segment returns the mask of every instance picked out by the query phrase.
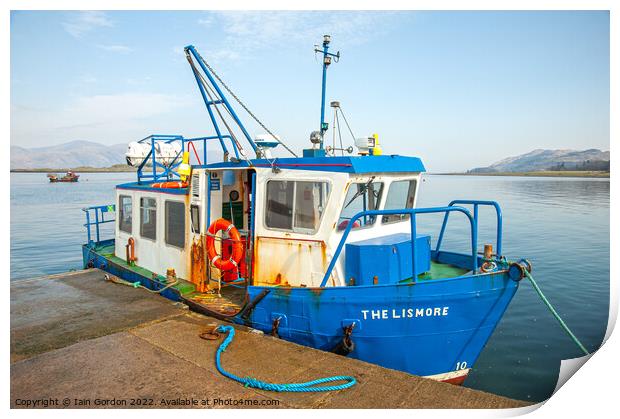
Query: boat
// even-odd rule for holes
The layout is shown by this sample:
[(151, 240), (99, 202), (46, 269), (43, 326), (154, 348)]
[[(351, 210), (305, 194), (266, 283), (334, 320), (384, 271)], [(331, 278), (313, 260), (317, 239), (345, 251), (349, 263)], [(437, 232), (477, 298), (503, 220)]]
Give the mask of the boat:
[[(448, 383), (461, 384), (468, 375), (531, 266), (527, 261), (509, 262), (502, 254), (502, 211), (497, 201), (455, 200), (440, 207), (417, 207), (418, 193), (425, 167), (419, 157), (383, 154), (376, 134), (354, 139), (358, 153), (336, 141), (335, 125), (333, 146), (326, 145), (329, 125), (325, 120), (326, 75), (328, 66), (341, 57), (329, 51), (331, 39), (327, 36), (315, 51), (323, 56), (323, 71), (320, 127), (310, 135), (311, 145), (299, 156), (278, 136), (272, 133), (238, 98), (191, 44), (184, 50), (213, 126), (213, 134), (197, 138), (186, 138), (181, 135), (151, 135), (131, 145), (126, 161), (137, 166), (137, 181), (116, 185), (116, 203), (85, 208), (87, 241), (83, 246), (83, 267), (103, 269), (117, 282), (158, 291), (162, 296), (186, 304), (191, 310), (258, 330), (292, 342)], [(458, 253), (444, 244), (450, 220), (458, 215), (467, 221), (470, 252)], [(496, 242), (478, 246), (479, 208), (492, 207), (496, 218)], [(253, 139), (228, 99), (229, 95), (266, 131)], [(443, 214), (443, 221), (432, 231), (420, 231), (418, 219), (429, 214)], [(207, 163), (207, 142), (218, 142), (224, 155), (222, 161)], [(102, 238), (100, 225), (114, 222), (114, 238)], [(335, 120), (345, 119), (339, 102), (331, 102)], [(293, 157), (272, 157), (273, 148), (283, 146)], [(250, 158), (241, 141), (246, 140), (256, 156)], [(175, 155), (158, 155), (158, 150), (175, 150)]]
[(47, 177), (48, 177), (50, 182), (54, 183), (59, 182), (78, 182), (79, 177), (80, 176), (71, 171), (67, 171), (65, 175), (61, 176), (57, 174), (48, 174)]

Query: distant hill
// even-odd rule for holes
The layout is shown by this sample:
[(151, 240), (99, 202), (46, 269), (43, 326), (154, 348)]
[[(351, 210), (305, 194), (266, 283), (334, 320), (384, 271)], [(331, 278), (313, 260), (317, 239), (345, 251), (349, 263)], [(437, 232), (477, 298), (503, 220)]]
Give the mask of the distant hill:
[(596, 149), (590, 149), (582, 151), (568, 150), (548, 150), (538, 149), (522, 155), (507, 158), (499, 161), (487, 167), (480, 167), (469, 170), (468, 173), (487, 173), (510, 172), (530, 172), (552, 170), (559, 171), (590, 170), (609, 171), (610, 152)]
[[(93, 168), (110, 168), (106, 171), (118, 171), (127, 170), (125, 154), (127, 150), (127, 144), (104, 145), (99, 143), (87, 141), (74, 141), (58, 145), (34, 148), (25, 148), (17, 146), (10, 146), (10, 170), (19, 171), (26, 169), (82, 169), (86, 171)], [(223, 156), (221, 150), (210, 150), (208, 154), (208, 163), (221, 161)], [(195, 143), (197, 151), (202, 157), (201, 144)], [(193, 152), (191, 154), (192, 161), (195, 162)]]
[(54, 146), (32, 148), (26, 148), (15, 146), (11, 146), (10, 151), (10, 169), (60, 168), (91, 167), (98, 168), (109, 167), (117, 164), (121, 164), (125, 162), (125, 158), (124, 154), (127, 149), (127, 144), (117, 144), (108, 146), (93, 142), (87, 141), (74, 141)]

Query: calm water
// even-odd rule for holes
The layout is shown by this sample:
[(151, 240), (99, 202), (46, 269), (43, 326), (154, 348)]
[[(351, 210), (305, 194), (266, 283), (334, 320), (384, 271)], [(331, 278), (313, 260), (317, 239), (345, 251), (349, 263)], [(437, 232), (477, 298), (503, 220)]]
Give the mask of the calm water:
[[(595, 350), (602, 341), (607, 323), (609, 296), (609, 179), (562, 179), (503, 177), (430, 176), (421, 184), (419, 206), (443, 206), (453, 199), (488, 199), (500, 202), (504, 215), (504, 253), (511, 258), (524, 257), (532, 261), (536, 280), (563, 318), (589, 350)], [(81, 245), (85, 240), (83, 206), (111, 203), (114, 199), (114, 185), (134, 178), (135, 174), (82, 174), (78, 184), (49, 184), (44, 174), (11, 174), (11, 280), (81, 268)], [(528, 282), (523, 281), (513, 301), (466, 382), (466, 386), (524, 400), (539, 401), (549, 397), (555, 386), (561, 359), (577, 357), (580, 353), (539, 299)], [(443, 249), (468, 252), (468, 226), (463, 215), (453, 214), (451, 218)], [(480, 243), (494, 243), (495, 217), (492, 209), (480, 209)], [(421, 215), (419, 231), (436, 235), (442, 216)]]
[[(11, 279), (25, 278), (82, 268), (81, 244), (86, 242), (85, 215), (80, 209), (87, 206), (114, 203), (115, 197), (114, 185), (134, 180), (136, 175), (132, 173), (82, 173), (78, 183), (50, 183), (44, 173), (11, 173)], [(102, 231), (108, 231), (110, 235), (103, 235), (103, 238), (112, 238), (112, 223), (108, 223)]]

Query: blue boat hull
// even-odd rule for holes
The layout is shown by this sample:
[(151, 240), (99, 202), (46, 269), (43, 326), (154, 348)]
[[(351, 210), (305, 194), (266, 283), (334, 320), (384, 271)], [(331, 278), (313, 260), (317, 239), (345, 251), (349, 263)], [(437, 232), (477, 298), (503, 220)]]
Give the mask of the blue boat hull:
[[(249, 301), (258, 300), (257, 305), (242, 316), (238, 315), (229, 320), (271, 333), (277, 320), (277, 333), (283, 339), (330, 352), (343, 340), (344, 328), (354, 323), (351, 336), (355, 348), (348, 356), (368, 362), (422, 376), (432, 376), (445, 381), (460, 383), (474, 364), (517, 290), (519, 283), (509, 278), (507, 270), (492, 273), (469, 275), (447, 279), (430, 280), (404, 284), (316, 288), (248, 287)], [(139, 281), (149, 288), (158, 289), (157, 283), (109, 260), (84, 245), (84, 264), (100, 268), (129, 281)], [(161, 294), (172, 300), (184, 300), (175, 289), (168, 289)], [(457, 258), (462, 255), (452, 254)]]
[[(250, 316), (250, 325), (269, 333), (275, 320), (279, 317), (278, 334), (284, 339), (323, 350), (331, 351), (343, 339), (343, 328), (355, 322), (351, 336), (356, 348), (348, 356), (387, 367), (423, 376), (437, 375), (470, 368), (475, 362), (517, 290), (518, 283), (510, 279), (506, 272), (495, 273), (421, 282), (413, 284), (356, 287), (271, 289), (269, 294), (259, 303)], [(250, 301), (263, 291), (264, 287), (249, 287)]]

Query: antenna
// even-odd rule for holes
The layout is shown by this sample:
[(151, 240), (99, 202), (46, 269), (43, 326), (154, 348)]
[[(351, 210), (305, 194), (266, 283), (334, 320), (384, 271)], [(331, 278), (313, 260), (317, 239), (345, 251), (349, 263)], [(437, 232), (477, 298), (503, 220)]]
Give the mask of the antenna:
[(331, 40), (331, 35), (324, 35), (323, 39), (322, 48), (315, 45), (314, 53), (320, 53), (323, 55), (322, 84), (321, 107), (321, 118), (319, 131), (312, 132), (310, 137), (313, 145), (312, 149), (304, 150), (304, 157), (321, 157), (325, 156), (324, 144), (324, 135), (330, 126), (325, 120), (325, 106), (326, 84), (327, 69), (332, 62), (333, 57), (334, 62), (338, 62), (340, 57), (339, 51), (335, 54), (328, 51)]
[[(333, 101), (329, 104), (334, 110), (333, 131), (332, 142), (332, 146), (326, 146), (325, 149), (327, 155), (331, 155), (335, 156), (337, 151), (340, 151), (343, 157), (345, 152), (351, 154), (353, 151), (353, 147), (351, 146), (344, 148), (342, 140), (341, 125), (339, 114), (341, 115), (345, 122), (347, 128), (355, 144), (355, 137), (348, 122), (340, 105), (340, 101)], [(336, 136), (338, 136), (339, 142), (340, 147), (336, 147)]]

